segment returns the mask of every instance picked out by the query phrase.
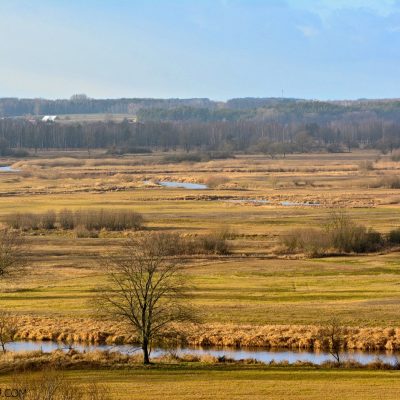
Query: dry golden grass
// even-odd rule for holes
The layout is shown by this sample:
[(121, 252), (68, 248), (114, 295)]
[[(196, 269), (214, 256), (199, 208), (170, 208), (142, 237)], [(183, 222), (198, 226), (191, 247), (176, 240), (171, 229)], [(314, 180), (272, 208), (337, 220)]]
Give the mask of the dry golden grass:
[[(63, 372), (64, 377), (73, 385), (83, 386), (90, 382), (96, 382), (110, 389), (113, 400), (151, 400), (160, 398), (168, 400), (204, 399), (227, 400), (240, 400), (249, 398), (257, 400), (271, 399), (305, 400), (335, 400), (339, 398), (345, 400), (352, 400), (356, 399), (369, 400), (383, 399), (388, 400), (397, 400), (400, 388), (399, 371), (341, 370), (329, 370), (299, 367), (262, 367), (258, 365), (222, 365), (218, 366), (203, 364), (169, 364), (150, 367), (140, 367), (123, 370), (119, 369), (76, 370)], [(0, 376), (1, 388), (11, 387), (15, 375), (9, 374)], [(35, 375), (30, 373), (28, 377), (34, 379)], [(40, 377), (40, 371), (36, 376)], [(25, 374), (18, 379), (24, 378)]]
[[(304, 339), (307, 343), (315, 326), (333, 313), (361, 329), (359, 334), (349, 339), (349, 346), (397, 347), (397, 335), (387, 335), (383, 329), (399, 325), (400, 290), (398, 283), (400, 264), (397, 253), (308, 260), (303, 257), (277, 255), (276, 250), (281, 237), (294, 229), (322, 224), (333, 208), (344, 208), (355, 221), (384, 233), (400, 225), (400, 220), (397, 216), (400, 206), (398, 190), (386, 188), (366, 188), (368, 183), (398, 173), (399, 165), (387, 156), (378, 159), (376, 153), (367, 151), (344, 154), (289, 155), (286, 159), (270, 159), (264, 156), (239, 156), (233, 159), (195, 163), (161, 164), (162, 154), (102, 158), (98, 152), (91, 153), (97, 158), (89, 158), (87, 152), (39, 154), (37, 158), (18, 161), (14, 166), (22, 171), (18, 173), (0, 174), (0, 221), (11, 212), (43, 212), (49, 209), (133, 209), (143, 214), (148, 230), (171, 231), (192, 237), (205, 234), (226, 225), (235, 233), (229, 241), (234, 253), (228, 257), (205, 256), (186, 258), (186, 266), (195, 286), (194, 303), (204, 312), (204, 324), (211, 328), (204, 341), (248, 344), (280, 342), (275, 337), (290, 331), (296, 346)], [(28, 276), (18, 282), (2, 284), (4, 306), (27, 318), (23, 330), (25, 337), (76, 335), (78, 340), (108, 330), (92, 319), (87, 323), (93, 312), (88, 305), (99, 284), (104, 283), (104, 273), (98, 268), (97, 257), (119, 246), (126, 233), (100, 232), (99, 238), (75, 238), (72, 232), (38, 230), (25, 233), (31, 246), (31, 268)], [(143, 180), (166, 180), (188, 182), (210, 182), (216, 187), (201, 191), (163, 188), (144, 184)], [(298, 203), (315, 202), (320, 206), (281, 206), (282, 201)], [(358, 168), (363, 159), (373, 163), (373, 170)], [(51, 323), (51, 319), (64, 321), (59, 328)], [(310, 333), (301, 334), (304, 325), (310, 326)], [(63, 331), (70, 321), (73, 333)], [(269, 200), (268, 204), (256, 203), (254, 199)], [(10, 164), (14, 161), (3, 159), (2, 164)], [(221, 339), (218, 335), (219, 329), (225, 334)], [(192, 342), (201, 342), (198, 335)], [(375, 336), (383, 338), (382, 344)]]
[[(182, 334), (181, 345), (204, 346), (245, 347), (259, 347), (275, 349), (283, 348), (294, 349), (320, 350), (323, 346), (319, 333), (320, 327), (311, 325), (267, 325), (263, 326), (251, 325), (239, 325), (216, 323), (212, 324), (181, 324), (174, 327)], [(113, 344), (133, 344), (138, 342), (138, 337), (130, 331), (128, 326), (112, 321), (105, 321), (81, 318), (33, 317), (20, 317), (18, 323), (18, 328), (15, 338), (24, 340), (51, 341), (69, 343)], [(344, 335), (344, 347), (348, 349), (369, 351), (380, 350), (386, 350), (393, 351), (400, 350), (400, 328), (358, 327), (346, 327)]]

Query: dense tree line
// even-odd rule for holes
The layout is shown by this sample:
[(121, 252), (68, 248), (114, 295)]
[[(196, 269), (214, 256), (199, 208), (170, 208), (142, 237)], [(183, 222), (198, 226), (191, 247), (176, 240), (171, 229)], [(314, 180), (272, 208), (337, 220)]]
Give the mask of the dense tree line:
[(194, 122), (171, 121), (150, 121), (143, 123), (129, 123), (126, 119), (122, 122), (48, 123), (23, 119), (7, 118), (0, 120), (0, 154), (7, 155), (7, 149), (59, 149), (130, 148), (143, 148), (166, 151), (183, 149), (188, 152), (201, 150), (228, 151), (260, 151), (272, 156), (292, 152), (306, 152), (324, 149), (334, 152), (339, 151), (349, 151), (358, 147), (373, 147), (388, 151), (400, 147), (400, 122), (388, 121), (376, 118), (355, 120), (339, 119), (321, 123), (282, 122), (255, 120)]
[(51, 100), (38, 98), (36, 99), (0, 98), (0, 117), (6, 117), (32, 115), (51, 115), (74, 114), (96, 114), (101, 113), (112, 114), (116, 113), (123, 114), (136, 114), (139, 109), (146, 108), (159, 108), (166, 109), (184, 106), (209, 108), (213, 108), (213, 102), (207, 99), (143, 99), (139, 98), (125, 99), (94, 99), (90, 98), (85, 95), (75, 95), (68, 99), (63, 99)]
[(205, 122), (250, 120), (255, 121), (274, 121), (282, 123), (296, 122), (301, 123), (327, 123), (337, 119), (355, 121), (370, 119), (380, 119), (400, 122), (400, 100), (321, 101), (275, 98), (252, 98), (232, 99), (225, 102), (218, 102), (203, 98), (195, 99), (145, 99), (141, 98), (105, 99), (93, 99), (83, 95), (75, 95), (68, 99), (51, 100), (43, 99), (28, 99), (6, 98), (0, 99), (0, 117), (55, 115), (78, 114), (124, 114), (138, 116), (141, 121), (156, 121)]

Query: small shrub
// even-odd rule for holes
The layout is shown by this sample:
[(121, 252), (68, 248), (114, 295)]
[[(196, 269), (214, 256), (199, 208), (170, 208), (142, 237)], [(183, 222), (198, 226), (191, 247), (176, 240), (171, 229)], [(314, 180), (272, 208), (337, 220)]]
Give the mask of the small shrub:
[(30, 154), (27, 150), (21, 149), (16, 149), (12, 150), (12, 156), (18, 158), (22, 158), (29, 157), (30, 155)]
[(230, 180), (228, 177), (224, 176), (216, 175), (212, 175), (214, 176), (207, 177), (204, 181), (204, 182), (207, 186), (211, 188), (215, 188), (221, 185), (228, 183)]
[(380, 233), (360, 225), (355, 224), (345, 213), (335, 213), (331, 215), (326, 227), (330, 240), (331, 246), (339, 251), (349, 253), (349, 252), (362, 253), (376, 251), (383, 245), (383, 238)]
[(400, 151), (399, 149), (394, 151), (393, 152), (391, 156), (391, 160), (396, 162), (400, 161)]
[(55, 228), (56, 218), (57, 220), (56, 214), (52, 209), (41, 215), (40, 216), (40, 228), (45, 229), (53, 229)]
[(198, 247), (206, 253), (225, 255), (229, 254), (229, 247), (225, 238), (221, 233), (217, 232), (201, 237), (198, 242), (200, 246)]
[(321, 229), (309, 228), (300, 229), (294, 230), (291, 234), (284, 237), (283, 242), (284, 245), (289, 252), (294, 252), (297, 250), (304, 252), (307, 256), (311, 257), (315, 257), (323, 255), (327, 250), (330, 247), (329, 238), (325, 231)]
[(358, 166), (360, 171), (365, 172), (374, 170), (374, 165), (373, 161), (369, 160), (364, 160), (360, 162)]
[(188, 153), (186, 154), (179, 154), (167, 155), (163, 157), (163, 162), (168, 163), (173, 163), (192, 162), (198, 162), (202, 161), (202, 158), (200, 154), (194, 153)]
[(400, 228), (397, 228), (392, 230), (388, 233), (387, 238), (388, 242), (393, 245), (397, 245), (400, 244)]
[(102, 209), (98, 210), (82, 210), (75, 212), (74, 219), (74, 226), (80, 225), (84, 226), (89, 230), (101, 230), (103, 229), (113, 231), (132, 230), (137, 230), (141, 229), (143, 223), (143, 219), (142, 215), (130, 210), (107, 210)]
[(83, 225), (79, 225), (75, 227), (75, 234), (77, 238), (96, 238), (99, 236), (98, 232), (93, 230), (89, 230)]
[(163, 247), (168, 250), (168, 255), (172, 256), (183, 255), (208, 254), (218, 254), (222, 255), (229, 254), (230, 248), (227, 239), (227, 234), (225, 231), (221, 230), (205, 235), (199, 236), (194, 238), (184, 237), (174, 233), (166, 235), (163, 235)]
[(196, 162), (205, 162), (213, 160), (225, 159), (230, 158), (234, 158), (234, 155), (232, 153), (224, 151), (217, 151), (213, 152), (188, 153), (173, 154), (167, 155), (163, 158), (163, 162), (168, 163)]
[(370, 187), (377, 188), (400, 189), (400, 177), (398, 176), (387, 176), (376, 180)]
[(69, 230), (74, 229), (75, 224), (74, 223), (74, 215), (72, 211), (68, 209), (64, 209), (59, 212), (58, 217), (58, 221), (61, 228), (65, 230)]
[(107, 150), (105, 154), (110, 155), (114, 155), (135, 154), (148, 154), (152, 153), (152, 150), (148, 148), (142, 147), (127, 146), (125, 147), (119, 147), (121, 148), (111, 147), (111, 148)]
[(11, 227), (15, 229), (19, 229), (24, 231), (31, 230), (37, 230), (40, 225), (40, 215), (31, 213), (11, 213), (6, 218), (6, 223)]
[(384, 237), (379, 232), (354, 223), (346, 214), (340, 213), (333, 213), (323, 228), (307, 228), (295, 230), (289, 235), (283, 238), (282, 242), (288, 252), (302, 251), (307, 255), (311, 257), (321, 256), (332, 250), (343, 253), (358, 253), (373, 252), (382, 248), (385, 243)]

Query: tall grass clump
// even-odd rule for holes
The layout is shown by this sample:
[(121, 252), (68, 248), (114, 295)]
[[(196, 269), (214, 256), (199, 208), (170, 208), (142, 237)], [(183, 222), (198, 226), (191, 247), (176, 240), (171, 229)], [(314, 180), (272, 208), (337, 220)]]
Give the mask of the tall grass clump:
[(302, 229), (297, 229), (292, 231), (290, 235), (285, 236), (283, 239), (283, 244), (286, 250), (291, 253), (298, 251), (304, 252), (308, 256), (313, 257), (317, 257), (325, 254), (330, 246), (328, 236), (321, 229), (311, 228), (304, 228)]
[(400, 228), (398, 228), (391, 230), (387, 235), (387, 240), (390, 244), (395, 245), (399, 245), (400, 243)]
[(223, 230), (217, 230), (205, 235), (201, 235), (193, 237), (188, 237), (182, 236), (177, 233), (171, 233), (163, 235), (164, 248), (168, 250), (168, 255), (173, 256), (204, 254), (210, 254), (225, 255), (230, 253), (230, 247), (228, 241), (228, 234)]
[(112, 231), (133, 230), (137, 230), (141, 229), (143, 222), (143, 218), (141, 214), (130, 210), (109, 210), (101, 209), (99, 210), (80, 210), (75, 212), (74, 219), (74, 225), (76, 226), (80, 225), (89, 230), (99, 230), (103, 229)]
[(356, 224), (346, 213), (332, 213), (326, 225), (326, 232), (328, 236), (330, 245), (339, 252), (350, 253), (350, 252), (359, 253), (371, 252), (376, 251), (381, 248), (384, 243), (384, 239), (380, 233), (371, 229), (368, 229), (364, 226)]
[(374, 165), (373, 161), (369, 160), (364, 160), (359, 162), (358, 167), (361, 172), (365, 172), (374, 170)]
[(112, 210), (100, 209), (96, 210), (84, 209), (73, 212), (72, 210), (64, 209), (57, 213), (51, 210), (40, 214), (26, 213), (15, 213), (9, 214), (6, 218), (6, 222), (11, 228), (22, 230), (52, 229), (59, 228), (65, 230), (70, 230), (77, 229), (77, 237), (87, 237), (85, 231), (98, 231), (103, 229), (111, 231), (138, 230), (142, 228), (143, 224), (143, 215), (132, 210)]
[(61, 228), (65, 230), (69, 230), (74, 229), (75, 224), (74, 221), (74, 212), (68, 209), (64, 209), (59, 212), (58, 217), (58, 221)]
[(359, 225), (349, 218), (347, 214), (343, 213), (332, 213), (325, 225), (319, 228), (309, 228), (299, 229), (284, 237), (282, 242), (286, 250), (290, 252), (300, 251), (305, 253), (306, 255), (314, 257), (324, 255), (330, 253), (359, 253), (374, 252), (384, 247), (387, 242), (382, 234), (372, 229), (369, 229), (362, 225)]
[(228, 177), (219, 175), (214, 175), (207, 177), (204, 181), (204, 183), (210, 188), (215, 188), (219, 186), (223, 185), (229, 182), (230, 180)]
[(40, 223), (40, 215), (31, 213), (22, 213), (16, 212), (18, 213), (12, 213), (6, 216), (5, 222), (12, 228), (25, 231), (30, 230), (35, 230), (39, 229)]
[(56, 212), (52, 210), (48, 210), (48, 211), (44, 213), (39, 215), (40, 221), (40, 225), (39, 223), (40, 228), (45, 229), (54, 229), (56, 224), (57, 217)]
[(400, 177), (396, 175), (392, 175), (390, 176), (386, 176), (379, 179), (378, 179), (370, 185), (370, 187), (375, 188), (381, 188), (396, 189), (400, 189)]

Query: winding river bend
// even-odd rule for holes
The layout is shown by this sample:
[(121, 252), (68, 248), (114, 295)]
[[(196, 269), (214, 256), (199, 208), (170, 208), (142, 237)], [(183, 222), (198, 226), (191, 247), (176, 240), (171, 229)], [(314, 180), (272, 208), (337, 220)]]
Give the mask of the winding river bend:
[[(236, 348), (210, 348), (188, 347), (182, 347), (173, 351), (179, 356), (187, 354), (199, 356), (211, 355), (218, 358), (223, 357), (235, 360), (254, 359), (263, 363), (286, 361), (293, 364), (297, 361), (311, 362), (315, 364), (320, 364), (326, 361), (333, 360), (332, 356), (328, 353), (320, 352), (285, 350), (277, 350), (254, 348), (234, 349)], [(84, 352), (97, 351), (114, 351), (126, 354), (132, 354), (135, 349), (133, 346), (125, 345), (105, 345), (75, 344), (69, 346), (49, 341), (16, 341), (6, 344), (7, 350), (17, 352), (42, 350), (44, 352), (50, 352), (56, 350), (62, 350), (67, 351), (72, 348), (77, 351)], [(363, 364), (367, 364), (378, 359), (389, 364), (396, 364), (400, 359), (400, 354), (389, 352), (374, 352), (352, 351), (345, 351), (341, 355), (343, 361), (348, 360), (353, 360)], [(152, 351), (152, 357), (163, 355), (168, 352), (160, 347)]]

